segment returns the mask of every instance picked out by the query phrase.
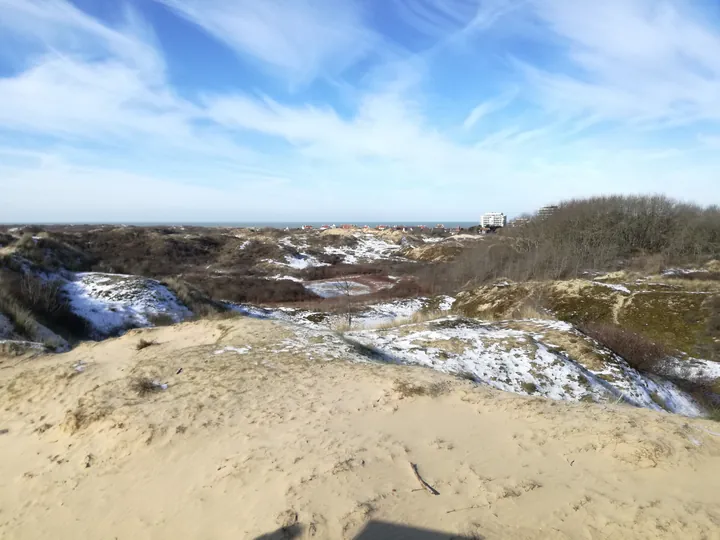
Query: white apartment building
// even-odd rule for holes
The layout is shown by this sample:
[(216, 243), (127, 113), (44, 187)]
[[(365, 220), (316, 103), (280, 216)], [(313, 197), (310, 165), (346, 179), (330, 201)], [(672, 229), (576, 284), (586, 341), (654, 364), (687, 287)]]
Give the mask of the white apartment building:
[(505, 227), (507, 224), (507, 216), (503, 213), (494, 213), (492, 212), (481, 215), (480, 225), (483, 227), (495, 227), (493, 228)]

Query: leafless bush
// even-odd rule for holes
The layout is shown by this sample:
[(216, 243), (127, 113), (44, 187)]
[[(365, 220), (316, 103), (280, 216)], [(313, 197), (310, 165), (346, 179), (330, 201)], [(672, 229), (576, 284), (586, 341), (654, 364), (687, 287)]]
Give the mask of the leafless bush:
[(14, 325), (16, 332), (18, 332), (27, 339), (34, 340), (37, 329), (37, 323), (32, 313), (22, 306), (20, 302), (5, 292), (0, 290), (0, 312), (7, 316)]
[[(179, 278), (167, 278), (163, 283), (173, 292), (180, 301), (198, 317), (206, 317), (226, 310), (224, 306), (210, 298), (198, 288)], [(159, 314), (150, 321), (156, 326), (165, 326), (175, 324), (171, 317), (168, 322), (168, 316), (163, 314)]]
[(136, 350), (139, 351), (147, 348), (157, 344), (157, 342), (153, 340), (151, 340), (141, 339), (136, 345)]
[(145, 377), (134, 377), (130, 382), (130, 389), (134, 392), (139, 396), (143, 397), (149, 394), (158, 392), (163, 389), (162, 385), (161, 385), (149, 378)]
[(207, 295), (215, 299), (241, 303), (262, 303), (299, 302), (318, 299), (317, 295), (309, 291), (300, 283), (288, 280), (274, 280), (240, 276), (218, 276), (198, 284)]
[(23, 275), (20, 286), (20, 294), (24, 301), (35, 309), (49, 316), (54, 315), (60, 311), (66, 309), (68, 303), (62, 292), (62, 283), (59, 281), (51, 281), (36, 277), (28, 273)]
[(577, 276), (588, 270), (609, 270), (631, 265), (641, 265), (658, 272), (665, 264), (700, 262), (717, 256), (720, 251), (720, 209), (716, 207), (703, 208), (698, 206), (683, 204), (661, 196), (611, 196), (569, 201), (561, 204), (551, 217), (535, 216), (526, 225), (504, 230), (496, 241), (485, 242), (461, 254), (454, 263), (443, 269), (447, 280), (458, 285), (475, 285), (503, 277), (518, 281), (533, 279), (559, 279)]
[(582, 332), (623, 358), (633, 367), (639, 371), (663, 376), (667, 373), (666, 362), (671, 353), (666, 347), (643, 336), (614, 325), (596, 324), (590, 323), (579, 328)]
[(170, 315), (166, 313), (156, 313), (158, 314), (149, 315), (147, 318), (148, 320), (153, 326), (158, 327), (171, 326), (176, 323), (176, 320)]
[(355, 265), (343, 264), (337, 264), (329, 266), (312, 267), (305, 270), (302, 275), (305, 280), (310, 281), (330, 279), (334, 279), (342, 276), (353, 275), (387, 275), (388, 270), (388, 266), (384, 264), (359, 264)]
[(680, 273), (674, 276), (674, 278), (692, 281), (720, 281), (720, 272), (687, 272), (685, 273)]
[(44, 279), (27, 273), (19, 276), (15, 273), (6, 273), (0, 287), (4, 291), (6, 308), (14, 313), (13, 318), (16, 325), (23, 329), (28, 337), (35, 331), (31, 329), (36, 321), (46, 326), (63, 337), (77, 339), (84, 339), (88, 337), (89, 326), (87, 321), (73, 312), (64, 292), (61, 281)]

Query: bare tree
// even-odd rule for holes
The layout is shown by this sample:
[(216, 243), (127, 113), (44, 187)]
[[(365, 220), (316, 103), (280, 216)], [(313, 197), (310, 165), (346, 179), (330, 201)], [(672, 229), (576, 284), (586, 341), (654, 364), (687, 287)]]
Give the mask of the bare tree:
[(343, 315), (349, 330), (351, 328), (353, 319), (353, 301), (352, 296), (354, 282), (344, 275), (334, 283), (334, 288), (337, 295), (342, 299), (341, 312)]

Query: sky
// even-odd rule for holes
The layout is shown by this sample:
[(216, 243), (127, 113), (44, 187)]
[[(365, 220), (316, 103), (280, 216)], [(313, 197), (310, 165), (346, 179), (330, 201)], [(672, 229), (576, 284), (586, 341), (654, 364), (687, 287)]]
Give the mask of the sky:
[(0, 222), (173, 222), (478, 220), (482, 212), (499, 211), (512, 216), (566, 199), (612, 193), (658, 193), (704, 205), (720, 203), (720, 1), (711, 0), (0, 0)]

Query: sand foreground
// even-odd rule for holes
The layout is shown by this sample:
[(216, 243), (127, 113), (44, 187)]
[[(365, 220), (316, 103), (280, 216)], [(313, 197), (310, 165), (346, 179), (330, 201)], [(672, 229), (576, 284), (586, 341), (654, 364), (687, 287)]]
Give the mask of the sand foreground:
[[(323, 539), (386, 538), (365, 529), (370, 521), (388, 522), (440, 532), (428, 538), (541, 539), (720, 538), (720, 424), (627, 407), (563, 403), (499, 392), (422, 368), (346, 361), (329, 335), (298, 334), (295, 328), (268, 321), (233, 319), (130, 332), (121, 338), (81, 346), (64, 355), (0, 359), (0, 429), (8, 431), (0, 435), (0, 537), (10, 539), (195, 539), (312, 538)], [(158, 343), (139, 351), (135, 348), (141, 337)], [(168, 385), (142, 389), (142, 380)], [(433, 491), (423, 486), (413, 471), (412, 464)]]

